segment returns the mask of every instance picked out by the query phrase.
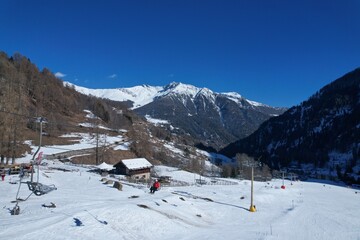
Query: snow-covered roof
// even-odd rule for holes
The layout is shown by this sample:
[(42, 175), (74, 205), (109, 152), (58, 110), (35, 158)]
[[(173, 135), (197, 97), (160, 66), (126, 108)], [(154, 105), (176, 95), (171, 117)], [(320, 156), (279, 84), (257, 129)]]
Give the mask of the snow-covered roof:
[(114, 168), (113, 165), (108, 164), (104, 162), (103, 162), (95, 167), (99, 168), (97, 169), (106, 170), (112, 170)]
[(122, 163), (130, 170), (134, 170), (138, 169), (149, 168), (153, 166), (147, 159), (143, 158), (136, 158), (134, 159), (128, 159), (122, 160)]

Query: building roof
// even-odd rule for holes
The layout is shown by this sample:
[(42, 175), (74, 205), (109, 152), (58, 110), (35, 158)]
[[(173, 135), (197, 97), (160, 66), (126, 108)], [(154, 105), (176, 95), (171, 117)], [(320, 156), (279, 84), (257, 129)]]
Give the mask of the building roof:
[(113, 165), (108, 164), (104, 162), (102, 162), (102, 163), (96, 166), (96, 168), (103, 170), (112, 170), (114, 168)]
[(153, 166), (147, 159), (143, 158), (137, 158), (133, 159), (127, 159), (120, 161), (130, 170), (134, 170), (147, 168), (151, 168)]

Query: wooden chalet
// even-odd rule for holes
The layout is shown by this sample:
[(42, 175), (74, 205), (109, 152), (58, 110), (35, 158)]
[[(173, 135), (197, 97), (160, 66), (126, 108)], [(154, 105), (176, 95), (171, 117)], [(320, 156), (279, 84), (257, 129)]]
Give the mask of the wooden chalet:
[(136, 158), (134, 159), (125, 159), (120, 161), (113, 166), (116, 168), (116, 174), (119, 174), (128, 176), (132, 178), (133, 179), (141, 179), (146, 180), (150, 179), (150, 171), (153, 166), (147, 159), (143, 158)]

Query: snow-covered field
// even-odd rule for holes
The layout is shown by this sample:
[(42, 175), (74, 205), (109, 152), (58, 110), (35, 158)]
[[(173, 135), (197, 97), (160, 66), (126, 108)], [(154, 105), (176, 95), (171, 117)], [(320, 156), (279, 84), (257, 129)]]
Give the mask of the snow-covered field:
[[(6, 176), (5, 181), (0, 181), (0, 239), (48, 240), (53, 239), (74, 239), (78, 240), (105, 239), (122, 239), (126, 240), (139, 239), (157, 240), (168, 239), (282, 239), (286, 240), (315, 239), (320, 240), (339, 239), (360, 240), (360, 190), (316, 182), (293, 182), (285, 181), (286, 189), (281, 189), (282, 180), (274, 180), (270, 182), (254, 182), (254, 203), (257, 209), (254, 213), (248, 211), (250, 204), (250, 182), (227, 179), (219, 182), (236, 183), (232, 185), (205, 185), (201, 186), (193, 184), (200, 177), (191, 173), (164, 166), (155, 166), (156, 173), (161, 176), (169, 176), (182, 183), (188, 183), (188, 186), (169, 187), (162, 186), (161, 190), (152, 195), (146, 185), (132, 184), (122, 181), (124, 187), (121, 191), (103, 183), (100, 175), (89, 171), (91, 167), (65, 164), (57, 161), (46, 161), (48, 166), (40, 166), (39, 182), (48, 185), (54, 184), (58, 189), (41, 196), (32, 195), (26, 184), (22, 184), (18, 196), (21, 200), (31, 196), (25, 201), (19, 201), (20, 215), (11, 215), (10, 212), (16, 205), (15, 201), (20, 184), (18, 175)], [(53, 146), (42, 146), (40, 151), (46, 156), (64, 151), (91, 148), (94, 144), (91, 135), (74, 133), (62, 137), (75, 137), (81, 140), (71, 145)], [(106, 137), (106, 142), (117, 147), (127, 147), (122, 135), (115, 137)], [(17, 159), (17, 163), (28, 162), (37, 148), (29, 143), (33, 151), (23, 158)], [(56, 208), (48, 208), (41, 205), (50, 205), (55, 204)], [(212, 179), (201, 178), (207, 182)], [(170, 149), (175, 148), (169, 144)], [(117, 141), (120, 145), (114, 145)]]
[[(31, 195), (28, 200), (19, 202), (20, 215), (11, 215), (10, 211), (15, 205), (14, 201), (20, 184), (9, 184), (19, 181), (18, 176), (6, 176), (5, 181), (0, 181), (0, 239), (24, 239), (28, 240), (73, 239), (124, 239), (128, 240), (137, 239), (248, 239), (319, 239), (323, 240), (336, 239), (360, 240), (360, 190), (314, 182), (285, 182), (286, 188), (281, 190), (282, 180), (274, 180), (268, 183), (254, 182), (254, 203), (257, 209), (254, 213), (248, 211), (250, 204), (250, 181), (237, 181), (237, 185), (213, 185), (173, 187), (163, 187), (153, 195), (149, 193), (148, 187), (143, 185), (129, 184), (123, 181), (123, 189), (120, 191), (100, 181), (102, 176), (89, 172), (89, 168), (49, 161), (47, 166), (40, 166), (39, 181), (44, 184), (54, 184), (58, 189), (41, 196)], [(157, 173), (173, 177), (177, 180), (194, 183), (194, 174), (167, 167), (156, 167)], [(26, 185), (22, 183), (18, 197), (25, 199), (30, 193)], [(52, 201), (57, 208), (45, 208), (43, 204), (49, 205)], [(63, 171), (59, 169), (66, 169), (71, 171)]]

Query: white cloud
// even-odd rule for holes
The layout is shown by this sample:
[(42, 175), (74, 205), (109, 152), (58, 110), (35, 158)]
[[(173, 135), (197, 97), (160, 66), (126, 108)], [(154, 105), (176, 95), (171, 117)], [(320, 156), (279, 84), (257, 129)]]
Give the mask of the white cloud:
[(57, 78), (62, 78), (66, 76), (66, 74), (60, 72), (56, 72), (55, 75)]
[(117, 77), (117, 74), (111, 74), (113, 75), (110, 75), (107, 77), (113, 79)]

